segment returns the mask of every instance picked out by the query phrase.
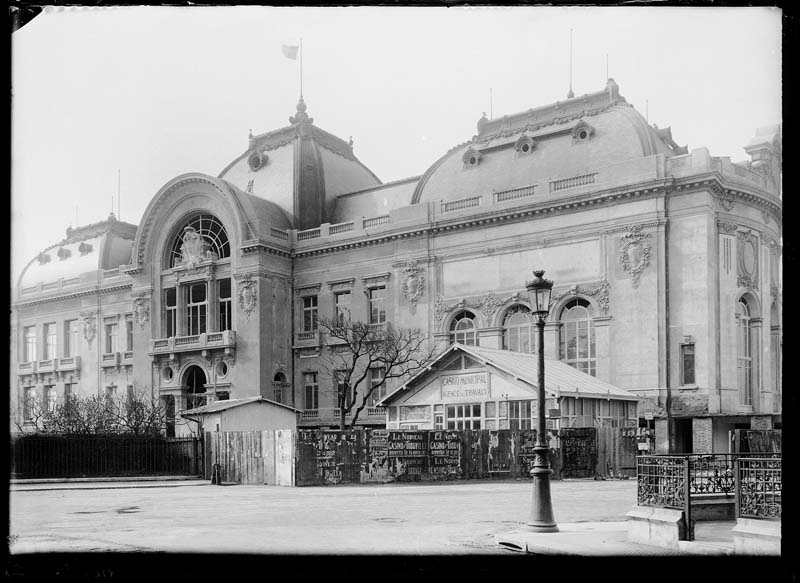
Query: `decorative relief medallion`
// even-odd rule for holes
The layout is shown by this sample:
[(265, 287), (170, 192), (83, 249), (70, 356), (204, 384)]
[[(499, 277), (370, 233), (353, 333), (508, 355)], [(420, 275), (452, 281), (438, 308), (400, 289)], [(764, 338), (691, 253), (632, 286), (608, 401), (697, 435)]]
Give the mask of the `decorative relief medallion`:
[(737, 232), (738, 244), (738, 263), (737, 286), (758, 290), (758, 240), (753, 232)]
[(719, 202), (722, 209), (726, 211), (730, 211), (734, 208), (735, 204), (734, 197), (733, 193), (729, 190), (725, 190), (719, 197)]
[(238, 295), (240, 307), (248, 317), (255, 307), (256, 305), (257, 295), (256, 282), (251, 278), (250, 274), (248, 274), (238, 279)]
[(421, 268), (418, 265), (416, 260), (413, 259), (408, 261), (403, 271), (406, 274), (401, 284), (402, 291), (405, 298), (410, 304), (410, 311), (413, 315), (416, 311), (417, 300), (423, 295), (424, 291), (425, 278)]
[(134, 319), (140, 326), (143, 329), (149, 318), (150, 307), (149, 306), (150, 303), (148, 298), (140, 297), (134, 301)]
[(630, 274), (632, 278), (634, 288), (638, 287), (640, 276), (649, 264), (650, 254), (650, 247), (647, 241), (650, 237), (650, 233), (643, 233), (641, 225), (630, 225), (628, 231), (629, 232), (620, 239), (620, 245), (618, 251), (618, 260), (623, 271)]
[(94, 315), (83, 315), (83, 335), (89, 346), (91, 349), (91, 344), (96, 334), (96, 319)]

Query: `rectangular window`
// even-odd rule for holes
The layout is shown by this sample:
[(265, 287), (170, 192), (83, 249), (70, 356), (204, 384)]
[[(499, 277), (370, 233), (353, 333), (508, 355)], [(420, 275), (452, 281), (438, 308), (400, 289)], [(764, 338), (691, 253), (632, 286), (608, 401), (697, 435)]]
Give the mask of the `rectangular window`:
[(447, 405), (446, 409), (447, 425), (447, 429), (481, 429), (481, 404), (464, 404), (462, 405)]
[(175, 395), (164, 395), (162, 398), (164, 405), (164, 412), (166, 423), (166, 437), (175, 437), (175, 424), (176, 420), (175, 401)]
[(208, 303), (206, 282), (190, 284), (187, 288), (187, 300), (186, 311), (187, 331), (188, 335), (198, 335), (207, 332), (207, 311)]
[(32, 362), (36, 360), (36, 331), (35, 326), (29, 326), (24, 328), (23, 333), (23, 337), (24, 341), (23, 346), (24, 353), (23, 354), (23, 362)]
[(352, 388), (346, 381), (347, 371), (340, 370), (335, 372), (334, 376), (335, 378), (337, 400), (336, 407), (340, 407), (345, 408), (351, 404), (353, 399)]
[(44, 326), (44, 334), (45, 338), (44, 355), (43, 353), (44, 360), (50, 360), (57, 357), (57, 338), (56, 323), (46, 323)]
[(45, 386), (45, 397), (46, 401), (45, 404), (48, 414), (55, 412), (58, 397), (57, 395), (55, 386)]
[(336, 324), (342, 326), (351, 320), (351, 291), (347, 291), (336, 293), (334, 297), (335, 307), (335, 314)]
[(129, 314), (125, 316), (126, 341), (125, 348), (126, 351), (133, 351), (133, 315)]
[(318, 326), (318, 297), (314, 295), (312, 296), (307, 296), (303, 297), (303, 332), (312, 332), (317, 330)]
[(370, 396), (370, 401), (373, 407), (384, 397), (386, 396), (386, 386), (385, 384), (372, 391), (373, 387), (380, 384), (385, 374), (385, 369), (382, 367), (369, 369), (369, 389), (372, 390)]
[(219, 311), (219, 331), (232, 330), (232, 316), (231, 283), (230, 278), (227, 278), (219, 280), (218, 285)]
[(74, 384), (70, 383), (66, 383), (64, 386), (64, 401), (66, 402), (73, 396), (74, 390)]
[(176, 336), (177, 330), (177, 293), (175, 288), (169, 288), (164, 291), (165, 319), (165, 337), (172, 337)]
[(369, 304), (369, 324), (380, 324), (386, 322), (385, 297), (386, 286), (379, 286), (377, 287), (369, 288), (368, 292)]
[(312, 372), (312, 373), (303, 373), (305, 399), (304, 402), (304, 406), (305, 410), (318, 410), (318, 373)]
[(695, 384), (695, 344), (680, 344), (681, 364), (681, 385), (691, 385)]
[(33, 419), (36, 401), (36, 389), (33, 387), (29, 387), (24, 390), (23, 417), (25, 421), (29, 421)]
[(531, 429), (532, 426), (531, 421), (532, 413), (531, 400), (526, 400), (524, 401), (510, 401), (508, 404), (508, 415), (509, 429), (516, 430), (527, 429)]
[(78, 320), (72, 319), (74, 320), (67, 320), (64, 325), (64, 358), (75, 356), (77, 354), (78, 346)]
[(117, 350), (117, 331), (118, 325), (115, 321), (114, 323), (105, 323), (105, 354), (116, 352)]
[(126, 398), (127, 402), (131, 403), (133, 402), (135, 397), (134, 392), (134, 387), (131, 383), (126, 386)]

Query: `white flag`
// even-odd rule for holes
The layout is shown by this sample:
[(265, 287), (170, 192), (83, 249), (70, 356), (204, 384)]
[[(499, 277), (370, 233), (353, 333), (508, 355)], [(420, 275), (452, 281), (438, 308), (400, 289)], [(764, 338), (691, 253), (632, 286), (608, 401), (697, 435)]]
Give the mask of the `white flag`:
[(295, 45), (282, 45), (282, 51), (284, 56), (290, 59), (296, 60), (299, 48), (299, 46)]

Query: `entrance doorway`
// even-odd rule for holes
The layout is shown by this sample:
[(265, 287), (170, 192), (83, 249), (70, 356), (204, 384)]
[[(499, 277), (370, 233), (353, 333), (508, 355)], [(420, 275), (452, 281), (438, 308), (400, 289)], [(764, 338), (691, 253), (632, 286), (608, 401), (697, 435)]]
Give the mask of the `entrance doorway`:
[(675, 426), (675, 453), (693, 453), (692, 428), (692, 418), (680, 418), (674, 420)]
[(193, 409), (202, 406), (206, 404), (206, 396), (205, 392), (206, 376), (203, 370), (198, 366), (192, 366), (187, 369), (184, 386), (186, 393), (187, 409)]

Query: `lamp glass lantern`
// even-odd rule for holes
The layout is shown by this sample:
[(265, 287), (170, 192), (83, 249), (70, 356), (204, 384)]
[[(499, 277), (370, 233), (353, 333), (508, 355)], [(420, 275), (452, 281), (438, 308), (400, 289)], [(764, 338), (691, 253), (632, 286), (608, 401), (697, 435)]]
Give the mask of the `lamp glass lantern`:
[(543, 278), (544, 270), (534, 270), (534, 279), (526, 284), (531, 304), (531, 311), (539, 320), (543, 320), (547, 318), (549, 312), (551, 295), (553, 285), (553, 281), (549, 280)]

